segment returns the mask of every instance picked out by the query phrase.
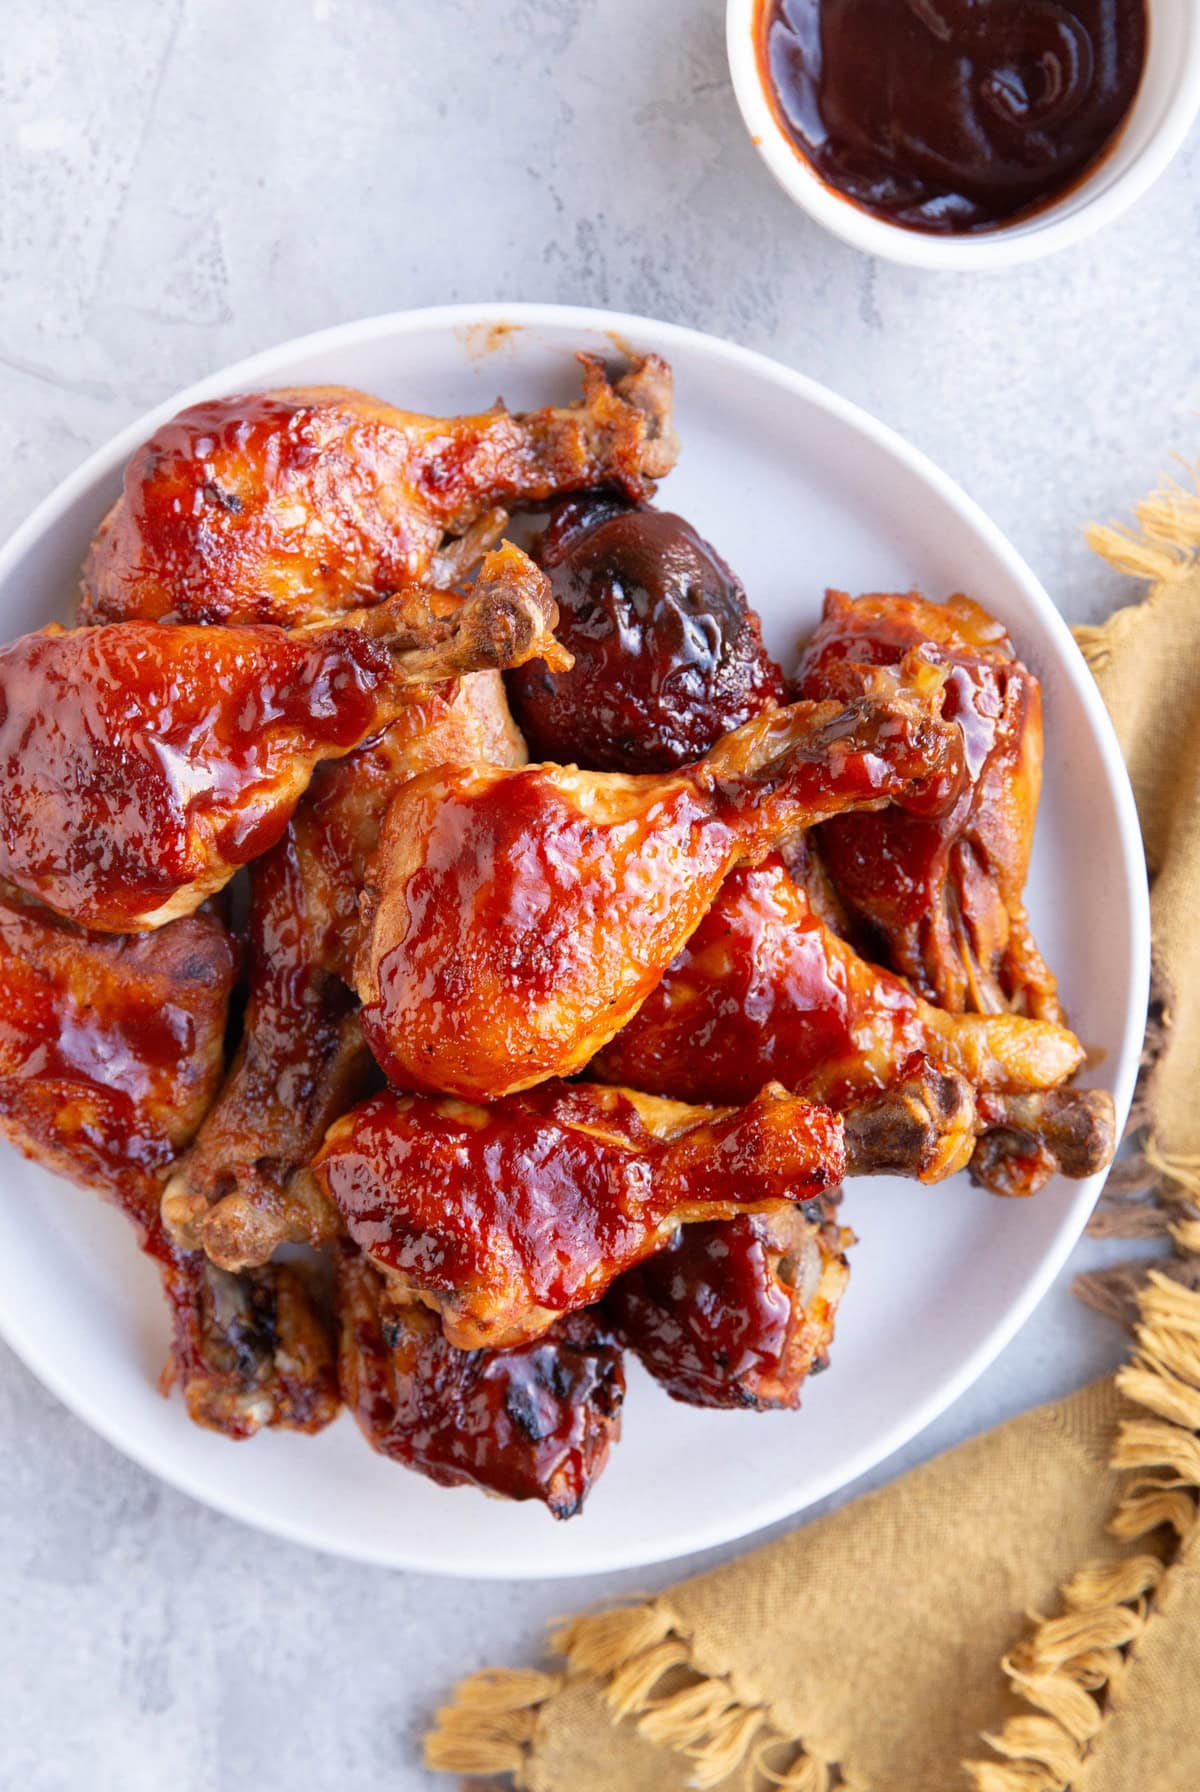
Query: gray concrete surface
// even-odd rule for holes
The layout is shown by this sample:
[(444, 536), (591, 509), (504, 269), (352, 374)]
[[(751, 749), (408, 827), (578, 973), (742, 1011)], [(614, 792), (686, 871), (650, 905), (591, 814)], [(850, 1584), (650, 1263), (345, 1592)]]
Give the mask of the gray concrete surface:
[[(0, 49), (0, 532), (6, 532), (83, 456), (146, 406), (214, 367), (302, 331), (387, 309), (447, 300), (519, 298), (583, 302), (651, 313), (730, 336), (804, 369), (899, 427), (969, 488), (1029, 558), (1073, 621), (1102, 615), (1119, 589), (1082, 546), (1081, 523), (1124, 512), (1175, 452), (1200, 452), (1200, 343), (1194, 319), (1200, 268), (1200, 144), (1195, 140), (1139, 209), (1094, 242), (1050, 262), (990, 277), (936, 277), (873, 263), (821, 235), (776, 191), (745, 138), (727, 82), (720, 0), (120, 0), (6, 0)], [(680, 1567), (577, 1583), (474, 1586), (358, 1568), (263, 1539), (161, 1487), (77, 1423), (0, 1347), (0, 1787), (30, 1792), (300, 1792), (351, 1785), (421, 1788), (415, 1745), (429, 1710), (460, 1673), (490, 1659), (534, 1659), (545, 1618), (623, 1587), (666, 1584)], [(1070, 1299), (1063, 1283), (976, 1388), (872, 1481), (1115, 1364), (1121, 1338)], [(1076, 1266), (1105, 1255), (1085, 1244)]]

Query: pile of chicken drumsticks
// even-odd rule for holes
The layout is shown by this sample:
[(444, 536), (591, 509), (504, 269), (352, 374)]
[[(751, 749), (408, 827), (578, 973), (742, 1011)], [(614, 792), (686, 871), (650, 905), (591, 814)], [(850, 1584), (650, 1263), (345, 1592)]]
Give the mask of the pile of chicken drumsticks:
[[(84, 567), (78, 627), (47, 627), (0, 650), (0, 1130), (30, 1156), (116, 1201), (160, 1270), (174, 1325), (168, 1370), (196, 1422), (238, 1438), (270, 1425), (315, 1432), (347, 1404), (376, 1450), (433, 1478), (576, 1513), (618, 1434), (627, 1348), (676, 1399), (710, 1407), (793, 1408), (806, 1374), (824, 1365), (848, 1269), (837, 1205), (843, 1177), (890, 1172), (933, 1183), (962, 1169), (998, 1195), (1032, 1195), (1053, 1173), (1087, 1177), (1112, 1157), (1112, 1100), (1070, 1085), (1083, 1060), (1021, 906), (1042, 772), (1040, 689), (999, 625), (970, 599), (829, 593), (820, 626), (785, 679), (734, 574), (688, 523), (649, 502), (676, 457), (669, 367), (650, 355), (615, 380), (584, 354), (582, 400), (566, 407), (445, 419), (406, 413), (351, 389), (319, 387), (237, 396), (185, 410), (134, 454)], [(501, 537), (513, 510), (546, 513), (529, 555)]]

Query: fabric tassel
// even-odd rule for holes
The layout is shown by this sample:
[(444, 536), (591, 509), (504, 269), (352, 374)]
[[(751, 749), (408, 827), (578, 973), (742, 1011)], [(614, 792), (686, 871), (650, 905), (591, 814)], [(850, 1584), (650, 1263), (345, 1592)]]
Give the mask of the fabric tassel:
[[(576, 1618), (558, 1629), (551, 1638), (553, 1648), (566, 1658), (567, 1676), (584, 1674), (602, 1683), (602, 1697), (615, 1722), (629, 1718), (646, 1739), (685, 1757), (691, 1764), (691, 1783), (700, 1790), (718, 1785), (744, 1766), (747, 1788), (783, 1787), (784, 1792), (828, 1792), (830, 1766), (810, 1756), (801, 1743), (771, 1730), (764, 1706), (742, 1702), (725, 1676), (702, 1676), (691, 1667), (691, 1641), (680, 1633), (669, 1610), (651, 1601)], [(460, 1684), (453, 1703), (439, 1710), (425, 1749), (426, 1765), (435, 1770), (509, 1776), (521, 1787), (540, 1706), (566, 1683), (563, 1676), (495, 1670), (477, 1674)], [(787, 1761), (782, 1769), (769, 1764), (768, 1755)], [(854, 1792), (869, 1792), (860, 1782), (852, 1781)]]
[[(1110, 1693), (1126, 1669), (1129, 1650), (1155, 1615), (1154, 1597), (1170, 1567), (1149, 1554), (1081, 1571), (1062, 1592), (1063, 1614), (1043, 1621), (1002, 1662), (1014, 1693), (1042, 1715), (1012, 1717), (1000, 1732), (983, 1738), (1004, 1760), (966, 1763), (976, 1792), (1070, 1792), (1102, 1729)], [(1122, 1421), (1111, 1460), (1114, 1469), (1145, 1471), (1126, 1488), (1109, 1528), (1117, 1536), (1133, 1541), (1168, 1526), (1175, 1532), (1176, 1553), (1197, 1535), (1200, 1484), (1200, 1297), (1156, 1268), (1139, 1297), (1138, 1349), (1132, 1361), (1117, 1373), (1116, 1387), (1145, 1414)]]
[[(783, 1792), (831, 1792), (832, 1777), (829, 1765), (810, 1755), (799, 1743), (783, 1741), (776, 1736), (759, 1746), (748, 1762), (745, 1780), (746, 1792), (758, 1792), (758, 1788), (780, 1787)], [(772, 1755), (788, 1758), (788, 1765), (781, 1770), (773, 1766), (770, 1759)], [(855, 1792), (870, 1792), (866, 1786), (854, 1781)]]
[(562, 1628), (552, 1639), (553, 1646), (566, 1656), (570, 1673), (584, 1672), (606, 1683), (601, 1694), (615, 1721), (629, 1717), (646, 1739), (684, 1755), (693, 1765), (692, 1781), (698, 1789), (718, 1785), (748, 1759), (751, 1745), (767, 1721), (764, 1709), (741, 1703), (726, 1678), (700, 1676), (690, 1668), (691, 1644), (677, 1629), (669, 1611), (653, 1603), (583, 1617)]
[[(1136, 526), (1093, 525), (1085, 532), (1088, 545), (1114, 569), (1129, 576), (1159, 584), (1169, 583), (1192, 568), (1200, 541), (1200, 494), (1194, 482), (1189, 486), (1167, 478), (1157, 490), (1135, 508)], [(1095, 627), (1079, 627), (1073, 633), (1093, 670), (1109, 659), (1120, 631), (1119, 619), (1130, 612), (1120, 610), (1109, 622)]]
[(473, 1775), (508, 1775), (520, 1786), (529, 1749), (535, 1733), (538, 1709), (562, 1684), (561, 1677), (534, 1670), (488, 1669), (460, 1682), (453, 1703), (437, 1711), (435, 1726), (425, 1740), (424, 1761), (431, 1770)]
[(673, 1627), (673, 1620), (666, 1610), (651, 1601), (574, 1618), (550, 1635), (552, 1649), (566, 1657), (571, 1668), (604, 1679), (665, 1640)]

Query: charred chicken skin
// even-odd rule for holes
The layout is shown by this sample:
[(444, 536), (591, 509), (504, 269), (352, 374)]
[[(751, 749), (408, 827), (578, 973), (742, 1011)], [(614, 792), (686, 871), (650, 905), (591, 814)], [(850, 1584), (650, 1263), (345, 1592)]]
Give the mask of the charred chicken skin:
[(506, 1499), (542, 1501), (557, 1519), (577, 1515), (619, 1435), (624, 1379), (621, 1348), (598, 1310), (568, 1314), (535, 1340), (508, 1350), (460, 1350), (445, 1338), (438, 1316), (424, 1305), (400, 1298), (355, 1247), (343, 1243), (337, 1257), (341, 1387), (344, 1399), (373, 1449), (445, 1486), (469, 1484)]
[(351, 1237), (404, 1293), (437, 1307), (448, 1339), (463, 1348), (510, 1347), (541, 1335), (563, 1314), (594, 1303), (621, 1272), (662, 1249), (680, 1223), (735, 1215), (822, 1193), (840, 1181), (844, 1167), (842, 1124), (828, 1111), (769, 1090), (741, 1110), (697, 1109), (596, 1085), (553, 1082), (485, 1108), (449, 1098), (433, 1099), (385, 1093), (335, 1122), (313, 1167)]
[(951, 1014), (923, 1000), (900, 978), (863, 960), (816, 916), (808, 895), (777, 856), (752, 869), (736, 870), (641, 1010), (595, 1060), (590, 1074), (686, 1101), (741, 1102), (769, 1080), (837, 1109), (902, 1080), (915, 1053), (962, 1077), (981, 1098), (975, 1105), (975, 1130), (991, 1137), (973, 1161), (977, 1178), (1002, 1193), (1031, 1193), (1058, 1169), (1072, 1176), (1089, 1176), (1109, 1162), (1115, 1145), (1112, 1100), (1103, 1090), (1066, 1091), (1063, 1086), (1082, 1064), (1085, 1052), (1075, 1036), (1055, 1022), (1011, 1014)]
[(936, 605), (918, 596), (872, 595), (853, 600), (843, 592), (829, 592), (821, 625), (804, 653), (795, 680), (796, 694), (812, 700), (843, 699), (858, 688), (865, 666), (895, 665), (917, 644), (946, 670), (942, 715), (962, 728), (969, 776), (955, 805), (936, 817), (895, 812), (838, 818), (820, 832), (820, 848), (837, 889), (866, 931), (871, 947), (930, 1000), (951, 1013), (1008, 1011), (1061, 1021), (1054, 979), (1033, 942), (1023, 901), (1042, 772), (1042, 708), (1039, 682), (1018, 659), (1004, 630), (981, 607), (962, 595)]
[(338, 1222), (313, 1180), (303, 1175), (332, 1121), (368, 1093), (377, 1074), (362, 1036), (349, 980), (359, 922), (358, 895), (388, 801), (409, 777), (441, 764), (519, 764), (524, 746), (509, 714), (499, 673), (481, 672), (439, 688), (406, 707), (392, 728), (351, 756), (320, 767), (283, 840), (252, 867), (249, 930), (249, 994), (241, 1043), (225, 1083), (191, 1150), (173, 1172), (163, 1198), (163, 1217), (174, 1237), (187, 1248), (202, 1248), (217, 1263), (230, 1270), (266, 1263), (280, 1243), (299, 1241), (319, 1246), (335, 1234)]
[(612, 493), (595, 493), (557, 505), (533, 554), (551, 582), (559, 615), (558, 638), (575, 660), (567, 671), (531, 665), (508, 675), (509, 693), (533, 758), (580, 764), (585, 769), (636, 773), (668, 771), (697, 759), (725, 735), (768, 707), (784, 702), (784, 678), (763, 647), (760, 624), (739, 581), (712, 547), (682, 518)]
[(172, 1316), (172, 1348), (162, 1380), (164, 1391), (178, 1384), (192, 1422), (236, 1440), (248, 1438), (265, 1428), (280, 1428), (312, 1434), (328, 1425), (340, 1410), (335, 1337), (304, 1274), (297, 1268), (275, 1263), (235, 1276), (219, 1269), (199, 1253), (179, 1253), (158, 1229), (151, 1234), (150, 1252), (158, 1259)]
[[(630, 777), (545, 765), (507, 771), (483, 766), (429, 774), (406, 785), (393, 802), (382, 831), (366, 898), (368, 925), (356, 968), (365, 1034), (384, 1071), (397, 1086), (489, 1100), (580, 1069), (638, 1011), (737, 863), (761, 859), (778, 840), (849, 808), (896, 802), (935, 812), (954, 797), (961, 771), (960, 732), (935, 714), (941, 697), (885, 671), (872, 676), (872, 691), (844, 706), (801, 704), (754, 719), (726, 738), (703, 761), (675, 773)], [(904, 669), (911, 680), (938, 677), (917, 655)]]
[(140, 1246), (158, 1267), (172, 1317), (171, 1354), (165, 1381), (178, 1381), (193, 1420), (233, 1437), (245, 1437), (267, 1424), (312, 1431), (331, 1420), (338, 1404), (331, 1338), (299, 1273), (273, 1265), (246, 1279), (222, 1276), (197, 1253), (180, 1252), (162, 1230), (158, 1213), (161, 1177), (177, 1152), (188, 1144), (216, 1091), (224, 1066), (223, 1043), (237, 959), (225, 930), (212, 914), (193, 914), (144, 937), (92, 936), (13, 892), (0, 889), (0, 1131), (35, 1161), (105, 1194), (132, 1222)]
[(200, 623), (303, 624), (373, 604), (408, 585), (449, 582), (505, 520), (498, 506), (539, 504), (563, 492), (609, 483), (641, 497), (674, 465), (670, 368), (653, 355), (637, 362), (613, 387), (596, 357), (581, 356), (585, 388), (582, 403), (515, 416), (500, 406), (476, 416), (440, 418), (401, 411), (361, 392), (339, 387), (310, 387), (238, 396), (197, 405), (161, 428), (129, 461), (121, 497), (102, 525), (85, 566), (81, 618), (85, 623), (153, 619)]
[(845, 1254), (853, 1235), (834, 1221), (819, 1200), (809, 1208), (788, 1207), (772, 1213), (680, 1228), (663, 1251), (617, 1279), (604, 1306), (620, 1337), (673, 1398), (692, 1405), (762, 1411), (796, 1408), (806, 1376), (827, 1366), (836, 1313), (850, 1273)]
[(192, 627), (140, 622), (28, 635), (0, 651), (0, 873), (59, 912), (95, 928), (117, 931), (153, 928), (192, 910), (280, 838), (318, 763), (346, 754), (394, 718), (415, 693), (461, 673), (516, 664), (531, 653), (561, 657), (549, 631), (555, 617), (543, 575), (517, 549), (506, 546), (488, 557), (468, 601), (440, 600), (415, 589), (336, 625), (290, 632), (274, 628)]

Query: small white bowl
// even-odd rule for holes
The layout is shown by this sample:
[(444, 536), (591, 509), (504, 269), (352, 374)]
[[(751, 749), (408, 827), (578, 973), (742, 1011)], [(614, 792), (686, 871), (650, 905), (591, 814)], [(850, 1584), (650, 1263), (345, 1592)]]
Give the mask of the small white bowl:
[(747, 128), (765, 163), (792, 199), (831, 233), (864, 252), (916, 267), (944, 270), (993, 269), (1039, 258), (1077, 243), (1122, 213), (1148, 190), (1179, 149), (1200, 108), (1200, 3), (1196, 0), (1148, 0), (1149, 40), (1147, 60), (1139, 92), (1117, 142), (1086, 179), (1035, 216), (977, 235), (941, 236), (911, 230), (869, 213), (826, 184), (778, 125), (766, 93), (755, 45), (755, 23), (761, 0), (727, 0), (727, 48), (734, 89)]

